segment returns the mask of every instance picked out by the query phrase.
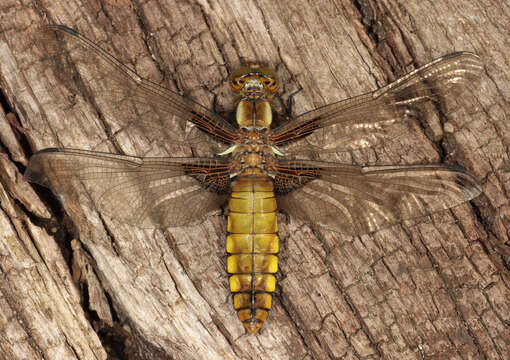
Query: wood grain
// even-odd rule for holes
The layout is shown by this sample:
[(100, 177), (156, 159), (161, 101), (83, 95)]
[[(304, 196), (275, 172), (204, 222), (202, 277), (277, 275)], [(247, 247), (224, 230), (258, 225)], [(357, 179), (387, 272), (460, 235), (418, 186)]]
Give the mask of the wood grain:
[[(510, 225), (510, 124), (510, 8), (506, 2), (473, 0), (253, 1), (92, 0), (78, 1), (44, 0), (19, 2), (10, 0), (0, 2), (0, 79), (3, 113), (0, 118), (0, 352), (8, 359), (261, 359), (379, 359), (510, 359), (510, 290), (508, 261)], [(166, 230), (141, 230), (118, 223), (69, 198), (59, 198), (45, 189), (27, 184), (21, 176), (29, 154), (46, 147), (68, 147), (151, 156), (181, 155), (171, 145), (157, 143), (139, 133), (115, 133), (115, 129), (81, 91), (62, 87), (44, 55), (33, 44), (35, 33), (45, 23), (63, 23), (91, 38), (144, 76), (210, 106), (213, 97), (201, 87), (201, 81), (218, 94), (219, 108), (231, 111), (234, 102), (225, 79), (243, 61), (263, 60), (275, 68), (284, 83), (274, 105), (280, 109), (289, 94), (300, 87), (304, 88), (296, 97), (295, 113), (372, 90), (437, 57), (461, 49), (480, 54), (487, 69), (476, 89), (439, 113), (433, 105), (411, 134), (377, 148), (345, 154), (328, 154), (321, 159), (361, 164), (409, 164), (446, 162), (463, 166), (481, 180), (484, 193), (472, 202), (369, 235), (350, 237), (310, 228), (283, 216), (279, 218), (282, 243), (278, 291), (272, 313), (259, 336), (246, 336), (232, 309), (226, 273), (225, 218), (219, 213), (200, 225)]]

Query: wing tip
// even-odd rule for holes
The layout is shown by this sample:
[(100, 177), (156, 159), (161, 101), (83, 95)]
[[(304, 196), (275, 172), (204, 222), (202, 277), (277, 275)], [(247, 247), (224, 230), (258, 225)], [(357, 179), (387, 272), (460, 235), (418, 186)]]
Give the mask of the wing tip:
[(461, 51), (446, 55), (440, 60), (455, 59), (463, 64), (463, 66), (467, 71), (468, 77), (474, 78), (478, 77), (483, 70), (484, 69), (484, 65), (480, 56), (473, 52), (465, 51)]
[(53, 30), (56, 31), (60, 31), (69, 33), (73, 35), (79, 35), (79, 33), (72, 29), (64, 25), (60, 24), (50, 24), (49, 23), (48, 28)]
[(46, 148), (41, 150), (40, 150), (33, 154), (35, 155), (32, 156), (35, 156), (40, 154), (49, 153), (60, 152), (63, 150), (59, 148)]
[(457, 51), (443, 56), (442, 59), (448, 59), (456, 57), (465, 56), (466, 56), (478, 58), (480, 57), (475, 53), (470, 51)]

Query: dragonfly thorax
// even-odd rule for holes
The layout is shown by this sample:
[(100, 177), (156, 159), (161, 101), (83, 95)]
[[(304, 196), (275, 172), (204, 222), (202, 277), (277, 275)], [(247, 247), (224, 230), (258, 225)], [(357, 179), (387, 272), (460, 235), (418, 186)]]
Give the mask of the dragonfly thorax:
[(256, 101), (240, 100), (237, 106), (236, 113), (236, 121), (241, 129), (252, 130), (262, 130), (269, 129), (272, 122), (272, 110), (269, 102), (265, 100)]
[(249, 141), (244, 144), (238, 144), (232, 152), (233, 162), (235, 163), (236, 175), (245, 172), (251, 173), (254, 170), (264, 173), (269, 173), (275, 161), (275, 152), (272, 146), (258, 142), (253, 142)]
[(236, 111), (236, 119), (240, 128), (249, 130), (256, 129), (260, 130), (269, 129), (272, 121), (272, 111), (270, 103), (279, 87), (279, 80), (275, 72), (262, 64), (252, 63), (238, 69), (230, 75), (230, 85), (232, 90), (239, 100)]

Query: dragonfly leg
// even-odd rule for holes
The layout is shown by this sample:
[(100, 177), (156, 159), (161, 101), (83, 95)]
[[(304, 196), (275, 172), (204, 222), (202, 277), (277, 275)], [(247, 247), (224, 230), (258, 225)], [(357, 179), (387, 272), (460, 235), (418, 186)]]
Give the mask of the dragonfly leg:
[(200, 81), (201, 87), (205, 90), (211, 94), (212, 94), (213, 98), (212, 104), (212, 108), (215, 113), (218, 113), (217, 108), (217, 101), (218, 95), (213, 91), (202, 81)]
[(298, 89), (290, 94), (287, 99), (286, 110), (285, 108), (286, 113), (285, 115), (287, 118), (288, 119), (292, 118), (292, 109), (294, 102), (294, 96), (296, 95), (304, 89), (300, 86), (299, 89)]

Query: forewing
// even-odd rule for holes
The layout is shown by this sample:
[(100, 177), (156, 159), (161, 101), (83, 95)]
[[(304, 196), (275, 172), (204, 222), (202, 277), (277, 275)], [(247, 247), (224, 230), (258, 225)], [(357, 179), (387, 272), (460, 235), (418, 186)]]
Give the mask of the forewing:
[(407, 132), (410, 125), (410, 120), (418, 115), (419, 111), (415, 106), (427, 100), (437, 100), (441, 97), (456, 97), (473, 84), (483, 70), (483, 66), (478, 56), (468, 52), (458, 52), (437, 59), (410, 73), (390, 84), (373, 92), (331, 104), (303, 114), (272, 131), (271, 137), (276, 146), (289, 146), (283, 150), (291, 152), (310, 151), (346, 151), (373, 146)]
[(378, 166), (362, 167), (315, 161), (278, 161), (274, 181), (280, 209), (306, 222), (317, 224), (328, 229), (351, 235), (358, 235), (373, 232), (405, 220), (426, 215), (456, 206), (473, 198), (480, 194), (481, 190), (475, 179), (459, 167), (442, 165)]
[(57, 194), (64, 194), (68, 196), (80, 196), (79, 187), (83, 185), (92, 202), (92, 206), (119, 221), (144, 228), (180, 226), (201, 220), (206, 214), (219, 208), (226, 199), (230, 188), (230, 165), (229, 160), (197, 158), (142, 158), (81, 150), (63, 149), (47, 149), (37, 153), (31, 158), (25, 174), (27, 180), (50, 188)]
[(51, 25), (44, 31), (42, 45), (47, 55), (55, 64), (61, 81), (77, 83), (90, 101), (94, 102), (103, 115), (116, 125), (112, 127), (118, 131), (137, 127), (148, 139), (185, 145), (210, 140), (193, 129), (198, 128), (221, 143), (231, 144), (236, 136), (236, 130), (223, 118), (195, 102), (139, 76), (131, 69), (124, 65), (107, 52), (88, 39), (73, 30), (61, 25)]

